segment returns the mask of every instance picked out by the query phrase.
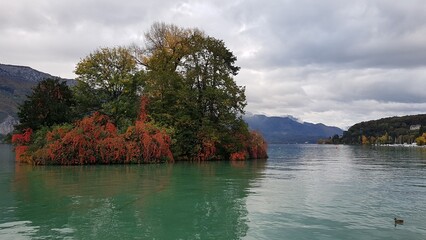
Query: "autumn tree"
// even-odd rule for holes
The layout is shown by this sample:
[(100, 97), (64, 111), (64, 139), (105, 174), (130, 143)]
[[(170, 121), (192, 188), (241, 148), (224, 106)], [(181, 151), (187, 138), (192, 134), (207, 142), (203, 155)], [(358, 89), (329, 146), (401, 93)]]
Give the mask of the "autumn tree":
[(72, 108), (75, 104), (72, 92), (65, 82), (57, 78), (56, 78), (42, 80), (34, 87), (32, 92), (28, 97), (28, 98), (19, 108), (18, 114), (20, 123), (17, 127), (18, 131), (22, 131), (29, 128), (35, 130), (45, 126), (50, 126), (71, 121), (73, 118), (73, 112)]
[(117, 47), (113, 48), (100, 48), (81, 60), (77, 65), (75, 71), (77, 75), (77, 84), (74, 90), (78, 104), (78, 110), (81, 116), (84, 116), (97, 111), (107, 115), (112, 119), (114, 123), (120, 126), (126, 126), (133, 122), (137, 116), (138, 104), (140, 96), (140, 83), (135, 75), (137, 71), (136, 61), (128, 48), (122, 47)]
[(419, 146), (421, 146), (426, 145), (426, 133), (423, 133), (423, 134), (415, 139), (416, 144)]
[(144, 78), (144, 92), (150, 99), (149, 113), (155, 121), (175, 129), (176, 144), (174, 149), (176, 155), (186, 158), (192, 159), (199, 155), (200, 151), (213, 142), (223, 146), (218, 148), (223, 150), (227, 139), (234, 140), (232, 136), (242, 128), (248, 137), (247, 127), (241, 118), (246, 104), (244, 88), (237, 85), (233, 78), (239, 72), (239, 67), (235, 65), (236, 58), (230, 50), (225, 46), (224, 42), (209, 36), (197, 29), (186, 29), (162, 23), (155, 23), (146, 34), (146, 45), (140, 53), (139, 62), (147, 69)]

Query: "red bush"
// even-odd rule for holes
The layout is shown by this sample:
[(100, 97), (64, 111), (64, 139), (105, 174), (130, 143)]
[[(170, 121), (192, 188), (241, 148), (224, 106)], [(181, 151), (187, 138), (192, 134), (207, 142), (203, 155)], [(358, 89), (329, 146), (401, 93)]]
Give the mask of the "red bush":
[(236, 133), (234, 137), (235, 137), (235, 142), (231, 144), (226, 145), (225, 148), (230, 154), (230, 160), (234, 161), (234, 160), (257, 159), (267, 159), (267, 145), (261, 134), (258, 132), (252, 131), (246, 135), (240, 133)]
[(171, 144), (171, 140), (168, 134), (153, 125), (142, 121), (136, 121), (135, 126), (129, 127), (124, 136), (129, 147), (127, 147), (126, 161), (145, 162), (152, 162), (173, 161), (173, 156), (170, 149)]
[(250, 136), (249, 140), (248, 147), (249, 158), (254, 159), (265, 159), (268, 157), (267, 154), (267, 144), (260, 133), (255, 131), (251, 131), (253, 132), (250, 132)]
[(247, 159), (247, 155), (246, 152), (242, 151), (240, 152), (236, 152), (231, 154), (230, 156), (230, 160), (233, 161), (241, 160), (245, 160)]
[(16, 145), (25, 145), (29, 143), (31, 139), (32, 131), (33, 133), (32, 129), (28, 128), (27, 130), (26, 128), (22, 134), (13, 134), (12, 137), (12, 143)]
[(99, 163), (103, 164), (136, 162), (137, 163), (148, 163), (168, 161), (173, 161), (173, 157), (170, 150), (171, 140), (169, 136), (162, 130), (152, 124), (137, 120), (135, 126), (130, 126), (124, 134), (118, 134), (115, 125), (110, 121), (108, 117), (99, 113), (94, 113), (93, 115), (82, 119), (76, 123), (74, 128), (70, 129), (57, 128), (46, 135), (48, 143), (46, 146), (48, 157), (47, 161), (39, 161), (40, 164), (47, 163), (66, 165), (85, 164), (92, 164)]
[(31, 139), (31, 136), (33, 132), (32, 129), (28, 128), (21, 134), (13, 134), (12, 137), (12, 143), (15, 145), (16, 161), (21, 162), (30, 162), (32, 157), (28, 155), (28, 148), (30, 147), (26, 146), (30, 143)]
[(216, 154), (217, 150), (216, 148), (216, 144), (214, 141), (206, 139), (203, 139), (202, 141), (201, 148), (198, 152), (196, 161), (197, 160), (199, 161), (203, 161), (210, 160), (216, 158)]

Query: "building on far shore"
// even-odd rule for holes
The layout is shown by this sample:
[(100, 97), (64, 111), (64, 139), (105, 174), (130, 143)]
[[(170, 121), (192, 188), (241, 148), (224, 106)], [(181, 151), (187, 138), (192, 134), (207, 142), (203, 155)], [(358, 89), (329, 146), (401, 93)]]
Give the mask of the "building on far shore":
[(410, 131), (416, 131), (420, 130), (421, 126), (420, 124), (415, 124), (417, 125), (411, 125), (410, 127)]

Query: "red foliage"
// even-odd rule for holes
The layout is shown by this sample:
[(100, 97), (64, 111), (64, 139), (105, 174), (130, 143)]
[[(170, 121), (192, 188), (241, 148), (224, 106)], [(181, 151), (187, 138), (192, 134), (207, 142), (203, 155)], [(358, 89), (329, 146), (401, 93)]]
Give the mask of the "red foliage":
[(82, 119), (76, 123), (74, 128), (70, 129), (58, 128), (48, 133), (46, 137), (48, 142), (47, 147), (48, 160), (43, 162), (39, 160), (39, 164), (48, 163), (66, 165), (103, 163), (101, 164), (138, 162), (139, 163), (148, 163), (168, 161), (173, 161), (173, 157), (170, 149), (171, 139), (165, 131), (151, 124), (140, 121), (136, 121), (135, 126), (130, 126), (124, 134), (118, 134), (115, 125), (110, 121), (108, 117), (99, 113), (94, 113), (93, 115)]
[(198, 151), (197, 158), (198, 161), (203, 161), (210, 160), (216, 157), (216, 153), (217, 149), (216, 148), (216, 144), (211, 140), (204, 139), (202, 142), (201, 149)]
[(118, 136), (114, 137), (109, 137), (98, 141), (98, 149), (100, 156), (101, 162), (103, 163), (107, 163), (114, 162), (114, 163), (121, 162), (119, 163), (124, 162), (124, 161), (126, 154), (126, 143), (122, 137), (121, 136)]
[(255, 131), (251, 131), (253, 132), (250, 132), (250, 137), (249, 141), (248, 148), (249, 157), (252, 159), (265, 159), (268, 157), (267, 154), (267, 144), (260, 133)]
[(223, 147), (230, 153), (230, 160), (234, 161), (234, 160), (257, 159), (267, 159), (267, 145), (261, 134), (258, 132), (253, 131), (246, 135), (242, 134), (234, 134), (235, 142), (231, 144), (229, 144)]
[(29, 128), (24, 130), (24, 133), (20, 134), (13, 134), (12, 139), (12, 143), (16, 145), (25, 145), (29, 143), (31, 139), (32, 131), (33, 133), (32, 129)]
[(108, 163), (121, 162), (119, 154), (124, 154), (124, 141), (117, 134), (116, 127), (110, 121), (107, 116), (95, 112), (92, 116), (84, 118), (81, 121), (77, 122), (75, 127), (69, 130), (61, 128), (58, 128), (47, 134), (48, 145), (47, 146), (49, 158), (49, 163), (66, 165), (81, 164)]
[(28, 146), (26, 146), (30, 143), (31, 139), (31, 136), (33, 132), (32, 129), (28, 128), (21, 134), (13, 134), (12, 139), (12, 143), (15, 145), (16, 161), (21, 162), (29, 162), (31, 161), (31, 157), (27, 155)]
[(247, 153), (244, 151), (240, 151), (242, 152), (236, 152), (231, 154), (230, 156), (230, 160), (233, 161), (242, 160), (246, 160), (247, 158)]
[(126, 140), (130, 147), (127, 148), (126, 161), (147, 162), (160, 162), (165, 160), (169, 161), (173, 161), (173, 156), (170, 149), (171, 144), (171, 140), (169, 135), (165, 131), (158, 128), (149, 123), (146, 123), (141, 121), (137, 121), (134, 127), (129, 127), (124, 135)]

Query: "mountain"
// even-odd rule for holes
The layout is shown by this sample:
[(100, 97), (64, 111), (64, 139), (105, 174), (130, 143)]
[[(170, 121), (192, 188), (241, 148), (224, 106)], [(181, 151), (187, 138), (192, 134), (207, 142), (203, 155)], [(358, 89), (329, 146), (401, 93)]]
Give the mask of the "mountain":
[(242, 118), (248, 123), (250, 129), (260, 131), (268, 143), (316, 143), (318, 139), (331, 137), (335, 135), (343, 135), (343, 130), (339, 128), (327, 126), (323, 124), (316, 124), (298, 121), (298, 120), (290, 116), (286, 117), (270, 117), (263, 115), (247, 115)]
[[(18, 66), (14, 65), (0, 64), (0, 135), (4, 135), (13, 131), (13, 125), (17, 123), (17, 116), (18, 106), (25, 100), (27, 95), (31, 93), (32, 89), (38, 82), (47, 78), (51, 78), (55, 77), (47, 73), (44, 73), (26, 66)], [(72, 84), (74, 80), (64, 79), (70, 84)]]

